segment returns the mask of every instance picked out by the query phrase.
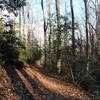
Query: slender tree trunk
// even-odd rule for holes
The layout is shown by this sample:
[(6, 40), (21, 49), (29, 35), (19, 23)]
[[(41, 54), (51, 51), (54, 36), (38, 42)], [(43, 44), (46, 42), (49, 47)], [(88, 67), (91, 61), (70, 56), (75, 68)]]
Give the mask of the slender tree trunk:
[(88, 11), (87, 4), (87, 0), (84, 0), (85, 12), (85, 26), (86, 38), (86, 69), (88, 73), (89, 69), (89, 38), (88, 35), (89, 37), (88, 26)]
[(46, 38), (47, 33), (46, 35), (47, 28), (45, 16), (44, 9), (44, 2), (45, 1), (41, 0), (41, 5), (43, 13), (43, 17), (44, 23), (43, 27), (44, 29), (44, 64), (46, 68), (47, 64), (47, 53), (46, 51), (47, 47), (46, 49), (47, 41), (47, 36)]
[(2, 17), (2, 9), (0, 7), (0, 21)]
[(72, 48), (73, 58), (75, 55), (75, 31), (74, 26), (75, 22), (74, 19), (74, 15), (73, 4), (73, 0), (70, 0), (71, 11), (72, 21)]
[(73, 62), (72, 67), (72, 73), (73, 71), (72, 76), (73, 76), (72, 79), (73, 77), (73, 82), (75, 82), (75, 69), (76, 71), (75, 64), (75, 31), (74, 26), (75, 22), (74, 19), (74, 15), (73, 4), (73, 0), (70, 0), (71, 13), (72, 21), (72, 48), (73, 60), (72, 58)]
[(22, 21), (21, 23), (22, 18), (21, 9), (19, 11), (19, 36), (22, 40)]
[(48, 14), (48, 28), (49, 38), (48, 36), (49, 40), (49, 65), (51, 68), (52, 71), (51, 58), (52, 60), (51, 55), (51, 33), (52, 35), (51, 30), (51, 11), (50, 7), (51, 9), (50, 4), (50, 0), (47, 0), (47, 5), (48, 9), (47, 14), (48, 12), (47, 16)]
[(25, 28), (24, 30), (25, 24), (25, 18), (24, 14), (25, 16), (24, 11), (24, 6), (22, 6), (22, 10), (23, 22), (23, 37), (25, 34)]
[[(55, 0), (56, 6), (56, 11), (57, 25), (57, 48), (56, 53), (57, 51), (57, 56), (56, 61), (57, 59), (56, 64), (57, 67), (59, 62), (60, 64), (59, 60), (61, 55), (60, 49), (61, 45), (61, 37), (60, 24), (60, 0)], [(59, 64), (59, 69), (61, 67)]]

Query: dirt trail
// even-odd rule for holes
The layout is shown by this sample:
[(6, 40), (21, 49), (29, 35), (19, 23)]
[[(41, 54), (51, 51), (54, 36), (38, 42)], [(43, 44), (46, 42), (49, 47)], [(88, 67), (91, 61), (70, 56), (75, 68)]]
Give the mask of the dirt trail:
[(42, 71), (38, 71), (40, 70), (34, 67), (33, 68), (27, 67), (26, 67), (26, 69), (24, 69), (28, 74), (31, 78), (36, 80), (43, 86), (47, 89), (55, 93), (68, 97), (72, 98), (76, 100), (80, 100), (78, 99), (83, 100), (92, 100), (92, 98), (90, 98), (82, 91), (74, 86), (70, 84), (68, 84), (64, 82), (62, 82), (54, 78), (52, 78), (42, 73), (40, 72)]
[[(1, 77), (0, 84), (0, 89), (2, 89), (4, 90), (3, 94), (1, 91), (0, 94), (0, 100), (32, 100), (93, 100), (93, 99), (87, 96), (86, 93), (81, 90), (73, 85), (68, 83), (63, 82), (60, 80), (47, 75), (41, 71), (42, 70), (36, 67), (34, 67), (26, 66), (25, 68), (21, 69), (15, 69), (14, 67), (8, 66), (7, 65), (7, 69), (5, 69), (6, 71), (4, 75), (2, 73)], [(6, 81), (3, 82), (3, 80), (4, 80)], [(2, 83), (1, 81), (2, 80)]]
[(40, 98), (39, 96), (33, 89), (33, 88), (29, 82), (28, 83), (28, 79), (27, 81), (26, 79), (23, 75), (19, 70), (16, 70), (18, 74), (27, 88), (32, 95), (34, 97), (35, 97), (36, 100), (42, 100), (41, 96)]

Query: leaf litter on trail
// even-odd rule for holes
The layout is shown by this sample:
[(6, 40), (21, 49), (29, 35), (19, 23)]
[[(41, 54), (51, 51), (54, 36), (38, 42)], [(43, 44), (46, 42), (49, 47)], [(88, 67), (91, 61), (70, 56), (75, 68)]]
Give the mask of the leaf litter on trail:
[[(91, 99), (87, 99), (89, 98), (84, 92), (79, 90), (79, 89), (74, 86), (70, 84), (67, 84), (57, 79), (50, 77), (48, 77), (48, 76), (40, 72), (39, 69), (35, 68), (29, 68), (29, 67), (23, 70), (27, 73), (27, 77), (24, 76), (22, 72), (18, 71), (17, 72), (17, 73), (25, 85), (28, 89), (32, 93), (34, 98), (36, 99), (34, 100), (77, 100), (72, 98), (73, 97), (79, 98), (79, 100), (93, 100)], [(0, 94), (3, 100), (28, 100), (30, 96), (26, 89), (25, 89), (23, 85), (20, 81), (16, 79), (16, 76), (15, 79), (14, 78), (15, 82), (15, 84), (14, 82), (15, 87), (11, 84), (13, 84), (5, 71), (4, 72), (2, 75), (0, 71), (0, 73), (1, 77), (0, 75), (0, 81), (1, 79), (0, 84), (1, 90)], [(19, 92), (15, 90), (18, 90), (19, 88)], [(4, 97), (7, 99), (3, 99)], [(29, 100), (33, 100), (35, 99), (31, 99)], [(66, 97), (67, 95), (68, 97), (68, 98)]]

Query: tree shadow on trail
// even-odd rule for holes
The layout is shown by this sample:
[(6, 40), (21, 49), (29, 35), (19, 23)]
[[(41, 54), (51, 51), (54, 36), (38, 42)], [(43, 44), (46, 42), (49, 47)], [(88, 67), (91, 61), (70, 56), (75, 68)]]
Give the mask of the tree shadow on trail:
[[(26, 71), (26, 70), (22, 68), (23, 69), (17, 69), (17, 70), (11, 65), (7, 65), (9, 64), (5, 65), (5, 67), (4, 67), (8, 75), (8, 76), (10, 79), (13, 86), (14, 93), (16, 93), (17, 97), (18, 95), (17, 100), (81, 100), (76, 98), (71, 97), (67, 96), (69, 97), (65, 97), (60, 94), (58, 94), (54, 92), (49, 90), (36, 80), (35, 76), (33, 79), (32, 75), (29, 75)], [(33, 91), (32, 93), (31, 91), (30, 91), (28, 87), (29, 87), (31, 86)], [(25, 83), (27, 80), (28, 84), (26, 85)], [(33, 92), (37, 95), (32, 95)], [(41, 99), (37, 99), (38, 97), (43, 98)], [(30, 86), (26, 86), (29, 85), (30, 85)]]
[(30, 93), (25, 85), (17, 73), (15, 69), (12, 65), (7, 65), (9, 64), (5, 65), (5, 67), (4, 67), (6, 72), (7, 72), (9, 78), (10, 78), (12, 86), (13, 86), (13, 91), (17, 94), (15, 95), (19, 98), (16, 99), (21, 100), (35, 100), (31, 93)]
[(34, 81), (33, 78), (29, 75), (28, 75), (26, 71), (23, 69), (21, 70), (20, 71), (26, 79), (27, 80), (28, 80), (31, 85), (33, 89), (34, 91), (35, 89), (35, 91), (38, 95), (39, 96), (43, 99), (41, 100), (79, 100), (81, 99), (70, 97), (65, 97), (59, 94), (54, 93), (53, 91), (50, 91), (44, 87), (39, 83), (38, 84), (38, 80), (36, 83), (36, 78)]

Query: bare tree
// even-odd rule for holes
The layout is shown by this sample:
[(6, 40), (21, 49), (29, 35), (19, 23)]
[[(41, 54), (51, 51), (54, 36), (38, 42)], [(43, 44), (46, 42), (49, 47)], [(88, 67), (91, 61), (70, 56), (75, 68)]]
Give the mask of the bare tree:
[[(55, 62), (59, 62), (58, 61), (60, 58), (60, 51), (61, 41), (61, 37), (60, 24), (60, 16), (61, 18), (60, 11), (60, 0), (55, 0), (56, 8), (56, 13), (57, 25), (57, 61)], [(57, 64), (57, 65), (58, 65), (59, 64)]]
[(88, 5), (87, 4), (88, 0), (84, 0), (85, 13), (85, 26), (86, 38), (86, 70), (89, 71), (89, 61), (88, 63), (89, 59), (89, 37), (88, 24), (88, 18), (89, 20), (88, 13)]
[(71, 11), (72, 21), (72, 48), (73, 56), (75, 56), (75, 34), (74, 23), (75, 25), (74, 16), (73, 3), (73, 0), (70, 0)]
[(75, 62), (74, 64), (75, 60), (74, 62), (75, 58), (75, 33), (74, 24), (75, 26), (74, 15), (73, 4), (73, 0), (70, 0), (70, 4), (71, 12), (72, 23), (71, 28), (72, 26), (72, 49), (73, 59), (72, 70), (72, 74), (73, 82), (75, 82), (75, 79), (74, 76), (75, 78), (74, 74), (76, 73), (74, 73), (76, 69), (75, 68)]
[(46, 67), (47, 63), (47, 53), (46, 51), (47, 47), (46, 49), (47, 41), (47, 27), (46, 23), (47, 25), (46, 21), (44, 9), (44, 2), (45, 1), (41, 0), (41, 6), (43, 13), (44, 26), (43, 24), (44, 32), (44, 56), (45, 62), (44, 63)]
[(48, 7), (47, 11), (48, 21), (48, 29), (49, 35), (48, 36), (49, 46), (48, 50), (49, 48), (49, 56), (48, 54), (49, 58), (49, 62), (48, 62), (50, 66), (52, 66), (51, 63), (51, 34), (52, 36), (51, 29), (51, 11), (50, 0), (47, 0), (47, 9)]

